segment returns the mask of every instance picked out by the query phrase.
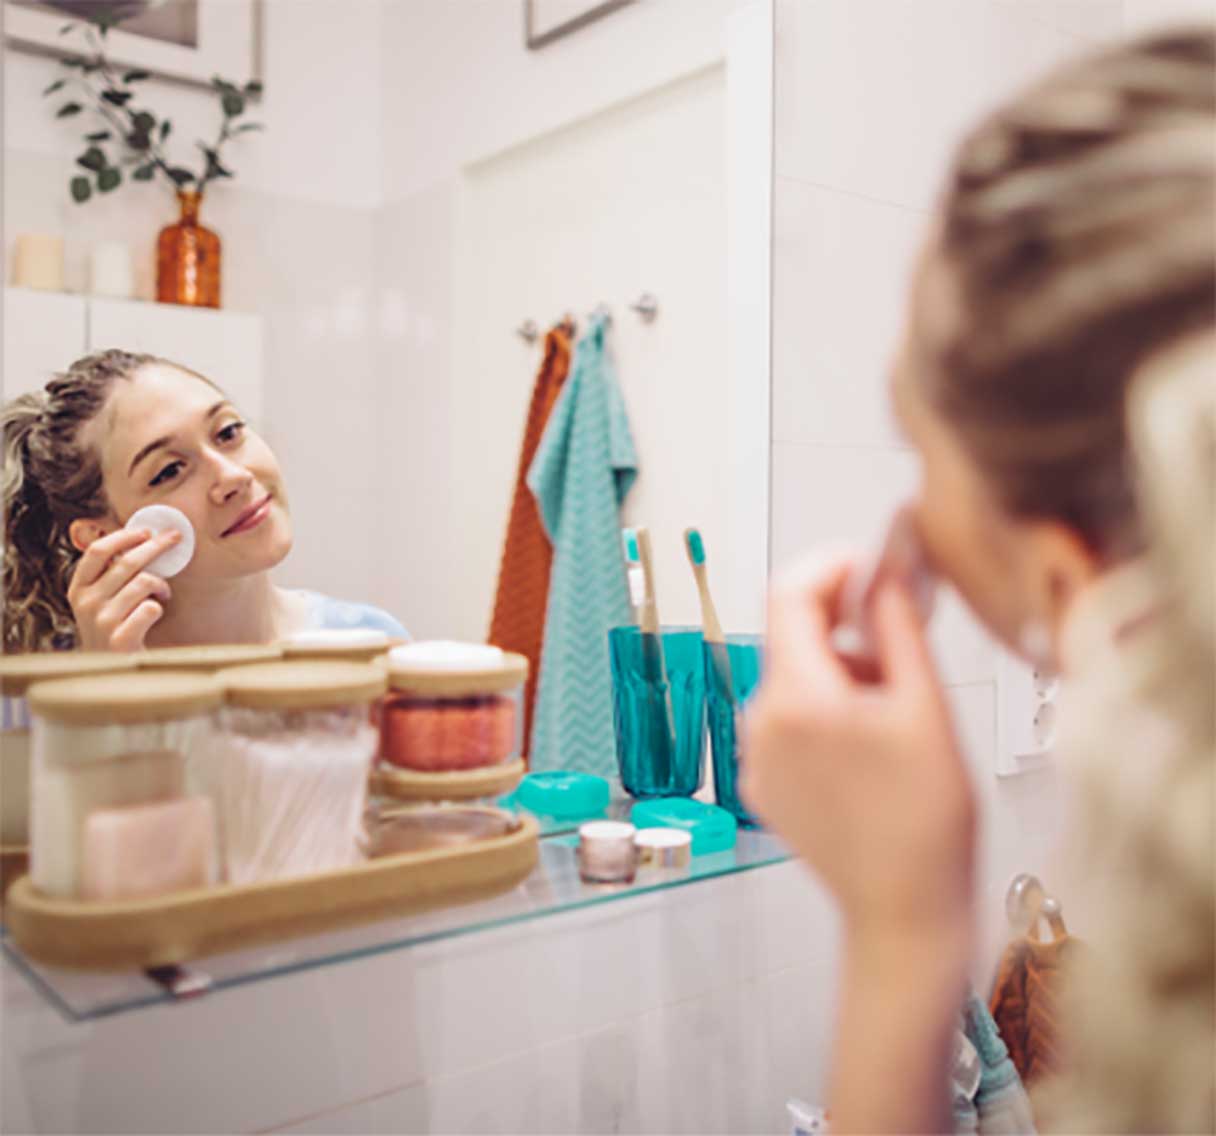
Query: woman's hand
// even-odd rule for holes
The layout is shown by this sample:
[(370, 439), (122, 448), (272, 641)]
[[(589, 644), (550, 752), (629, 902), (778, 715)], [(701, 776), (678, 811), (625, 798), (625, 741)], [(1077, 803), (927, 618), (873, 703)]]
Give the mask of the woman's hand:
[(75, 569), (67, 597), (76, 621), (80, 648), (127, 652), (141, 649), (149, 629), (163, 614), (171, 593), (169, 586), (163, 579), (145, 570), (150, 563), (180, 540), (180, 532), (170, 530), (154, 536), (147, 531), (122, 529), (94, 541), (84, 552)]
[(810, 865), (839, 900), (850, 938), (870, 944), (968, 934), (970, 929), (975, 836), (975, 812), (971, 788), (915, 605), (905, 588), (894, 582), (883, 583), (876, 596), (872, 620), (879, 653), (877, 673), (862, 678), (840, 660), (830, 641), (842, 587), (853, 565), (845, 556), (824, 556), (776, 586), (770, 599), (764, 682), (746, 714), (742, 789), (751, 807)]

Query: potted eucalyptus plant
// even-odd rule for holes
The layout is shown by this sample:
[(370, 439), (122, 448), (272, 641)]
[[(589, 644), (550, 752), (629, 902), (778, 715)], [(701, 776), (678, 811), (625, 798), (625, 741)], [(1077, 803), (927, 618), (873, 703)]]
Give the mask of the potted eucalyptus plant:
[(174, 129), (170, 119), (156, 114), (141, 97), (143, 83), (152, 77), (147, 70), (119, 68), (106, 54), (107, 33), (125, 18), (121, 6), (100, 5), (90, 8), (86, 18), (65, 24), (60, 35), (84, 37), (84, 49), (59, 60), (66, 73), (48, 86), (42, 94), (64, 98), (54, 113), (60, 120), (88, 114), (90, 120), (69, 186), (72, 199), (81, 205), (97, 194), (110, 194), (126, 181), (148, 182), (159, 178), (175, 192), (180, 208), (179, 220), (160, 231), (157, 247), (157, 299), (162, 302), (218, 307), (220, 303), (221, 246), (219, 236), (199, 223), (199, 210), (208, 183), (235, 176), (225, 163), (225, 147), (237, 136), (262, 129), (263, 124), (245, 119), (250, 102), (262, 95), (262, 84), (255, 80), (239, 85), (217, 76), (211, 81), (221, 114), (214, 138), (196, 142), (201, 156), (195, 169), (172, 161), (165, 147)]

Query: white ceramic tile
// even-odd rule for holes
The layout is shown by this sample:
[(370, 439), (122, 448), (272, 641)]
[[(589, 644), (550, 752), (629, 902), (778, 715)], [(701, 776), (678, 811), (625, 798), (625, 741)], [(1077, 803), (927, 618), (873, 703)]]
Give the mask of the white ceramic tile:
[(975, 961), (976, 980), (983, 991), (988, 988), (1000, 949), (1009, 937), (1003, 903), (1010, 880), (1019, 872), (1037, 873), (1049, 889), (1060, 890), (1059, 841), (1065, 822), (1065, 801), (1058, 768), (1053, 766), (1012, 778), (997, 778), (995, 771), (996, 749), (995, 688), (991, 683), (950, 689), (950, 701), (959, 738), (968, 760), (980, 813), (977, 884), (979, 943)]
[[(436, 1132), (469, 1134), (492, 1133), (569, 1133), (581, 1130), (578, 1121), (580, 1040), (569, 1039), (454, 1076), (432, 1080), (426, 1087), (429, 1129)], [(417, 1107), (417, 1094), (406, 1098), (406, 1107)], [(498, 1021), (487, 1015), (483, 1023), (491, 1028)]]
[(269, 1130), (276, 1133), (289, 1133), (293, 1136), (359, 1136), (376, 1131), (377, 1112), (373, 1102), (363, 1101), (296, 1120)]
[(918, 476), (917, 458), (911, 451), (889, 447), (845, 447), (776, 443), (773, 448), (773, 503), (772, 534), (773, 564), (775, 571), (822, 542), (847, 542), (864, 551), (880, 539), (894, 509), (915, 492)]
[(1014, 7), (985, 0), (826, 0), (798, 5), (779, 21), (779, 34), (795, 38), (795, 47), (782, 49), (782, 57), (794, 56), (794, 75), (778, 77), (776, 172), (891, 202), (929, 208), (959, 137), (979, 116), (1059, 57), (1064, 43), (1071, 47), (1074, 38)]
[(776, 184), (773, 319), (773, 440), (858, 445), (899, 442), (890, 406), (889, 381), (892, 362), (899, 347), (914, 262), (925, 237), (927, 214), (783, 178)]
[[(1036, 19), (1074, 39), (1077, 47), (1093, 41), (1117, 36), (1123, 28), (1123, 0), (996, 0), (997, 4), (1007, 7)], [(1060, 49), (1065, 53), (1070, 49), (1070, 45), (1062, 44)], [(1160, 0), (1150, 0), (1155, 7), (1160, 7)]]

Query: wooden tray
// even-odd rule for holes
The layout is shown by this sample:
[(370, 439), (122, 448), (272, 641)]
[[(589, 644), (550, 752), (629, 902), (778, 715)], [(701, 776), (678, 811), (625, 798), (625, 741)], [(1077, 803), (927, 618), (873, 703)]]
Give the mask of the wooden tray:
[(8, 932), (26, 954), (43, 963), (85, 970), (125, 970), (179, 963), (206, 955), (242, 949), (261, 943), (487, 898), (511, 889), (527, 877), (537, 862), (539, 827), (533, 819), (524, 815), (517, 831), (462, 847), (412, 852), (370, 860), (351, 868), (290, 880), (233, 887), (219, 886), (150, 899), (107, 903), (57, 899), (38, 893), (27, 875), (16, 881), (8, 893), (5, 915)]
[(511, 792), (517, 787), (526, 770), (522, 758), (513, 762), (457, 771), (427, 773), (396, 767), (384, 762), (378, 763), (371, 774), (370, 789), (374, 793), (406, 801), (460, 801), (499, 796)]
[(0, 845), (0, 912), (3, 912), (4, 898), (11, 884), (28, 871), (28, 845)]

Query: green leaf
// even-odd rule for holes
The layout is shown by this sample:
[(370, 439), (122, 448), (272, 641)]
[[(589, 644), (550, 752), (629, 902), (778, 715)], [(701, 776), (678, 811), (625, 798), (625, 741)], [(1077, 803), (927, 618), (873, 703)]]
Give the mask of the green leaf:
[(247, 122), (238, 126), (233, 129), (233, 134), (238, 134), (253, 131), (265, 130), (264, 124), (255, 122)]
[(136, 168), (132, 175), (133, 179), (139, 181), (148, 181), (152, 179), (156, 168), (154, 163), (149, 163)]
[(151, 77), (151, 73), (145, 70), (136, 70), (127, 71), (123, 76), (123, 82), (128, 83), (147, 80)]
[(171, 129), (171, 120), (166, 119), (161, 122), (159, 134), (162, 142), (169, 136)]
[(257, 96), (262, 94), (264, 89), (263, 83), (258, 80), (251, 80), (245, 84), (244, 90), (247, 96)]
[(44, 97), (56, 92), (64, 87), (66, 83), (66, 79), (61, 78), (50, 84), (43, 92)]
[(169, 169), (169, 175), (176, 184), (180, 186), (195, 180), (195, 176), (190, 170), (180, 167), (174, 167)]
[(149, 133), (156, 127), (156, 119), (151, 113), (144, 111), (140, 111), (133, 114), (131, 119), (134, 129), (140, 132)]
[(125, 105), (132, 97), (132, 92), (121, 91), (111, 88), (109, 88), (101, 92), (101, 98), (110, 104), (121, 107)]
[(139, 131), (135, 131), (127, 136), (126, 141), (129, 148), (133, 150), (141, 152), (149, 149), (151, 145), (151, 137), (147, 132)]
[(235, 85), (216, 74), (211, 81), (214, 88), (222, 93), (237, 92)]
[(112, 191), (121, 183), (121, 171), (115, 167), (107, 167), (99, 172), (98, 177), (98, 189), (103, 193)]
[(78, 203), (82, 203), (88, 200), (91, 194), (91, 186), (89, 180), (85, 177), (81, 176), (77, 176), (71, 179), (70, 186), (70, 190), (73, 200)]
[(224, 112), (228, 117), (236, 117), (243, 113), (245, 109), (245, 99), (240, 93), (229, 91), (224, 93), (221, 101)]
[(73, 30), (77, 26), (73, 23), (69, 23), (60, 27), (58, 34), (63, 35)]
[(109, 165), (104, 153), (98, 146), (90, 146), (85, 152), (76, 159), (78, 165), (90, 171), (97, 172), (104, 170)]
[(61, 66), (70, 69), (83, 69), (85, 65), (85, 59), (77, 57), (64, 58), (59, 60)]
[(69, 102), (60, 107), (56, 114), (56, 118), (66, 118), (78, 114), (83, 108), (80, 103), (74, 102)]
[(113, 136), (109, 130), (103, 130), (84, 135), (85, 139), (90, 142), (99, 142), (108, 140)]

